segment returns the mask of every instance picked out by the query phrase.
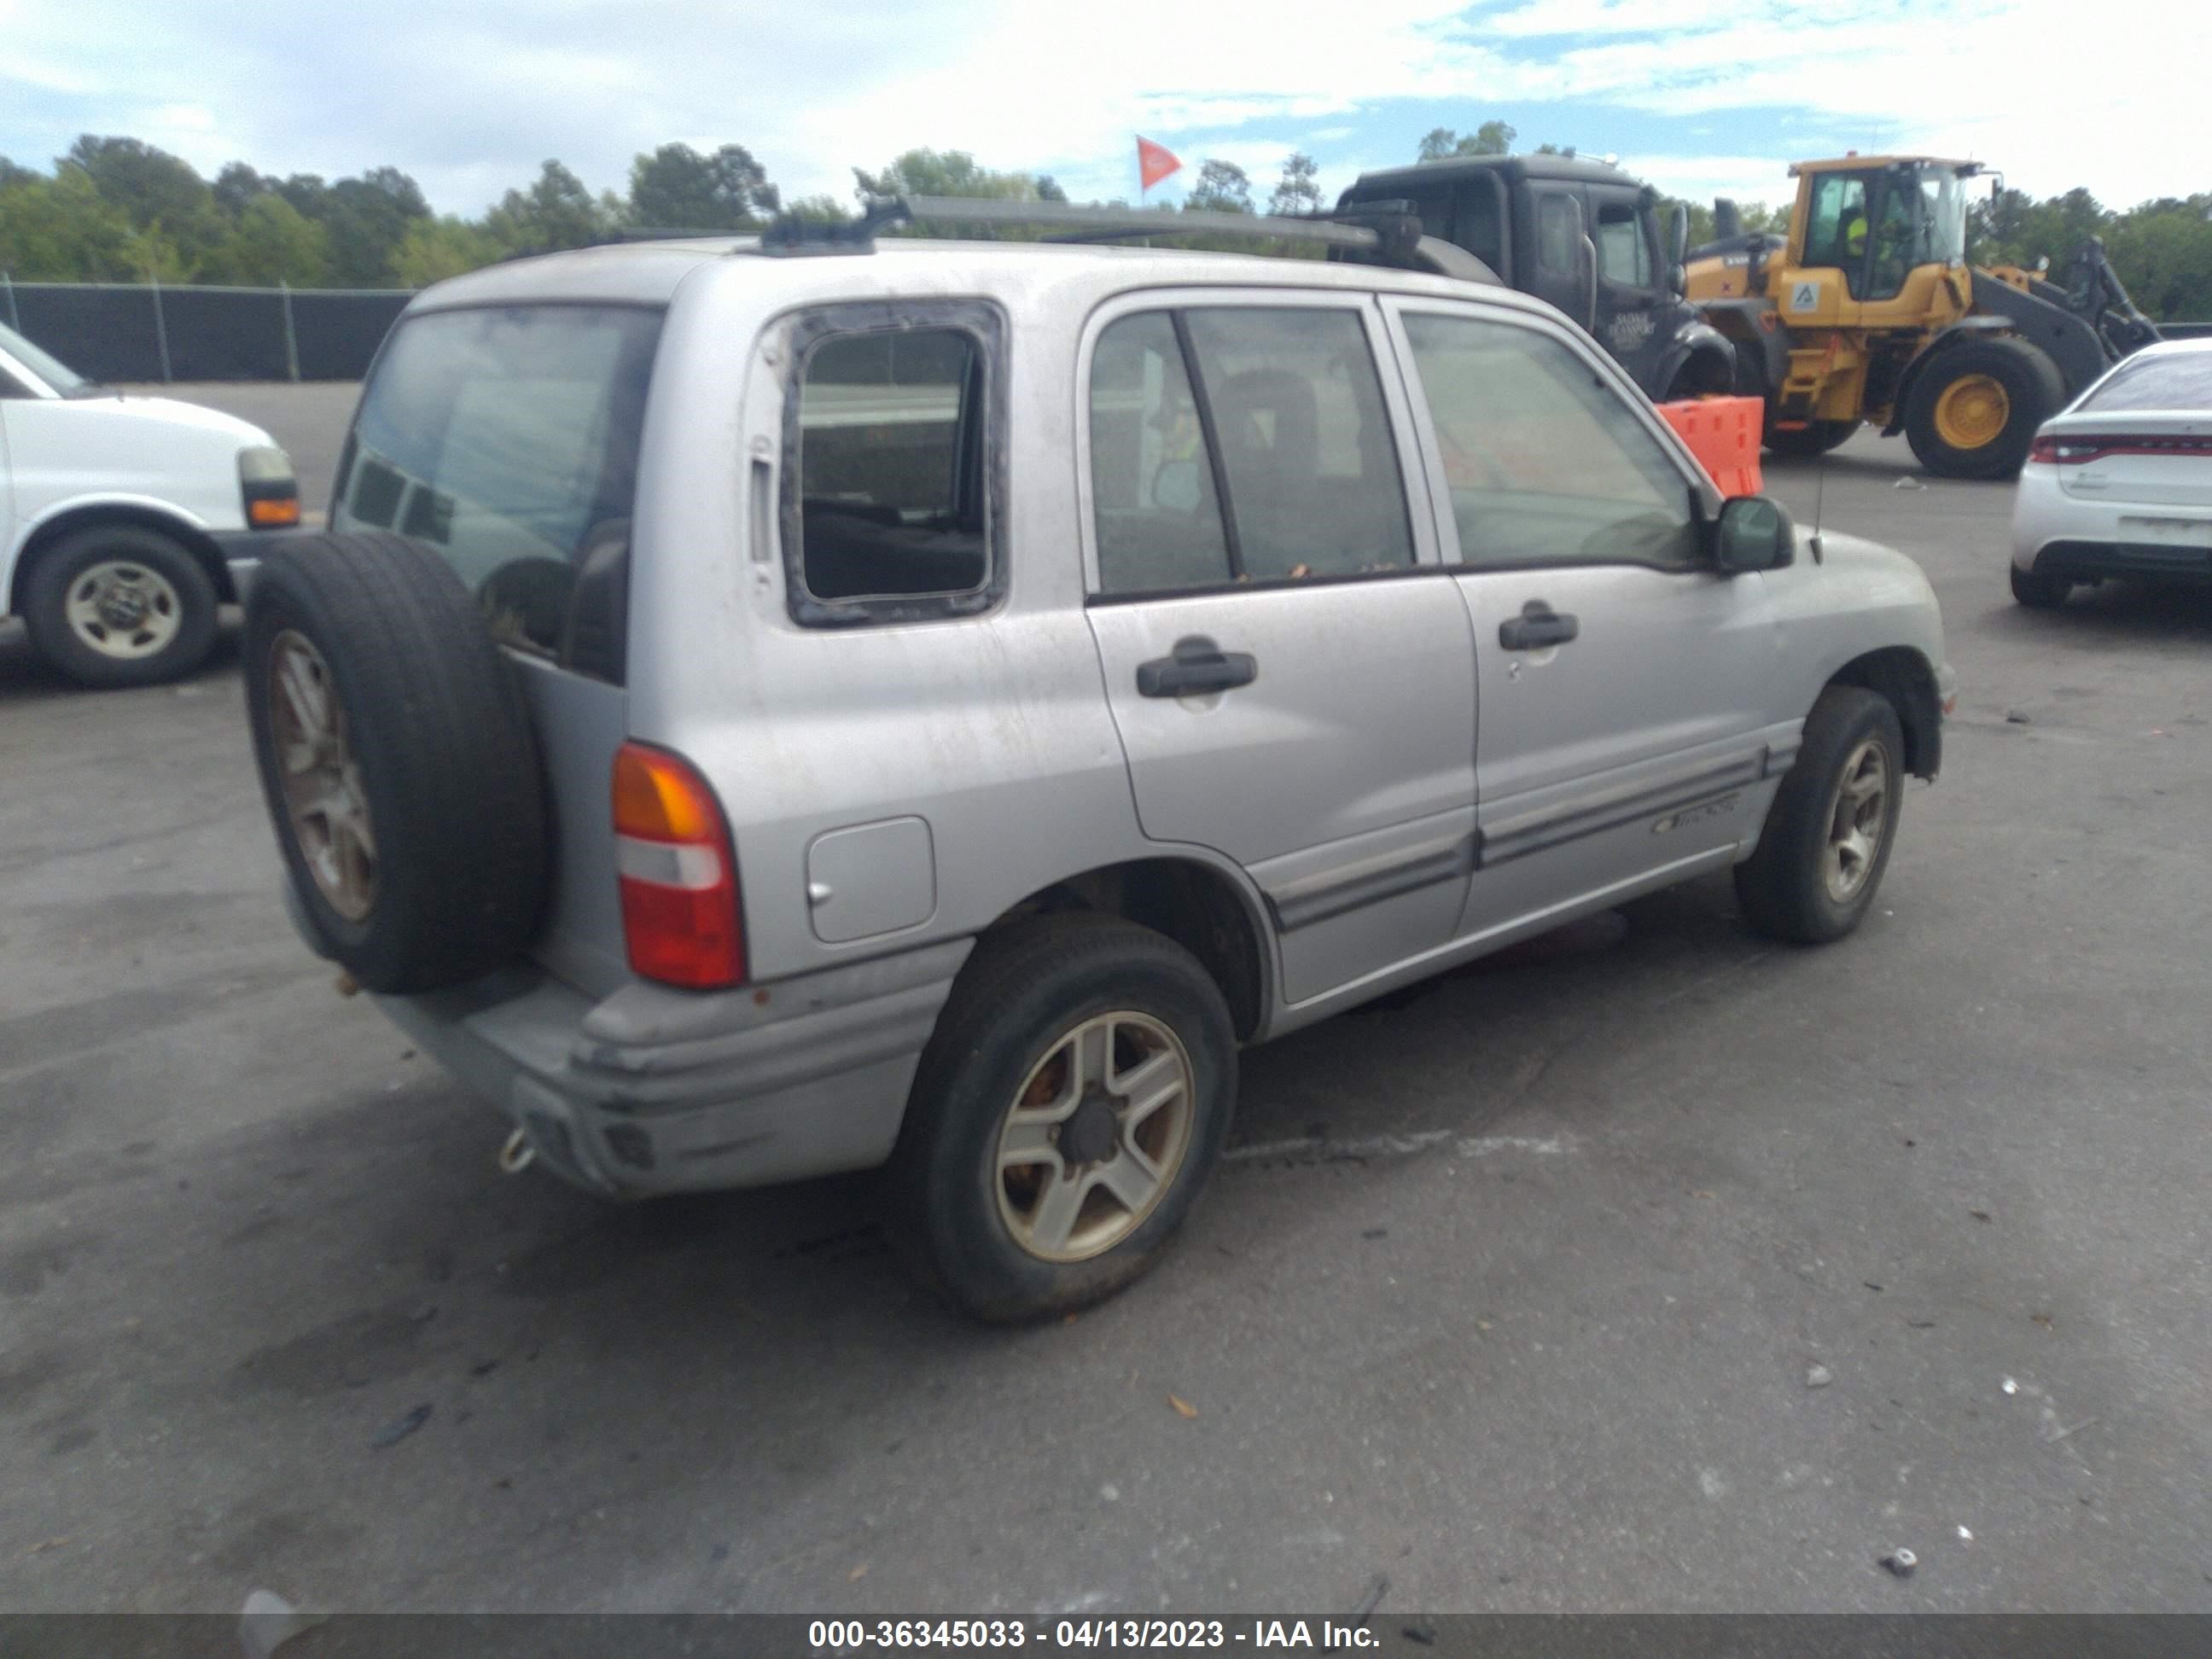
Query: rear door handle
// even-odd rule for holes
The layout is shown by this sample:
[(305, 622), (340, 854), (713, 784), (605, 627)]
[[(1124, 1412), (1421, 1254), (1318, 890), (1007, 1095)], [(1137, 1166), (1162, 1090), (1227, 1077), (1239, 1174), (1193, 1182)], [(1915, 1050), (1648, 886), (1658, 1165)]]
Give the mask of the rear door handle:
[(1502, 622), (1498, 635), (1504, 648), (1515, 651), (1539, 649), (1573, 641), (1578, 635), (1578, 621), (1574, 615), (1553, 612), (1547, 603), (1538, 599), (1526, 603), (1521, 615)]
[(1221, 651), (1211, 638), (1195, 635), (1176, 641), (1171, 656), (1146, 661), (1137, 667), (1137, 684), (1139, 695), (1148, 697), (1176, 697), (1222, 691), (1253, 683), (1257, 675), (1256, 658), (1249, 653)]

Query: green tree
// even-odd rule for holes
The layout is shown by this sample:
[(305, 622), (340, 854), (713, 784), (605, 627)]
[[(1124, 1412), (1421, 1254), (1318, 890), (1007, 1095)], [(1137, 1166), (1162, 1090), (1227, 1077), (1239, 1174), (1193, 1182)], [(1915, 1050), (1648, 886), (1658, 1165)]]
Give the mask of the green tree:
[(742, 231), (754, 228), (777, 212), (781, 198), (759, 162), (741, 144), (725, 144), (710, 155), (703, 155), (687, 144), (674, 142), (636, 156), (632, 167), (627, 212), (631, 223), (647, 228)]
[(499, 240), (488, 231), (453, 216), (413, 219), (393, 255), (389, 275), (392, 282), (402, 288), (418, 289), (498, 262), (504, 252)]
[(320, 220), (328, 238), (331, 280), (339, 285), (368, 288), (387, 284), (392, 259), (411, 222), (429, 216), (429, 207), (415, 181), (402, 171), (388, 166), (370, 169), (360, 176), (341, 179), (324, 193), (319, 214), (301, 207), (302, 215)]
[(329, 242), (325, 229), (301, 214), (280, 196), (270, 192), (254, 197), (240, 213), (223, 252), (227, 280), (246, 285), (270, 286), (284, 283), (297, 288), (325, 286), (330, 280)]
[(1517, 133), (1516, 128), (1498, 118), (1485, 122), (1472, 133), (1463, 136), (1450, 128), (1435, 127), (1419, 142), (1416, 161), (1427, 163), (1455, 157), (1508, 155)]
[(0, 155), (0, 190), (42, 179), (46, 176), (33, 169), (22, 167), (7, 157)]
[(1322, 196), (1317, 182), (1317, 167), (1313, 157), (1302, 152), (1293, 152), (1285, 161), (1281, 178), (1269, 198), (1268, 213), (1277, 215), (1308, 215), (1319, 212), (1323, 206)]
[(510, 190), (484, 219), (483, 228), (507, 252), (517, 254), (534, 254), (589, 246), (602, 238), (611, 228), (604, 204), (594, 198), (575, 174), (557, 161), (548, 159), (527, 191)]
[(198, 209), (213, 204), (211, 191), (188, 162), (134, 137), (81, 136), (57, 167), (82, 169), (102, 198), (123, 211), (135, 227), (142, 229), (158, 222), (173, 227), (191, 219)]
[(855, 196), (862, 204), (902, 196), (969, 197), (1020, 201), (1066, 201), (1065, 192), (1050, 179), (1018, 171), (997, 171), (981, 167), (969, 152), (922, 149), (908, 150), (876, 173), (855, 167)]
[(1186, 210), (1245, 213), (1253, 212), (1249, 179), (1243, 168), (1231, 162), (1209, 159), (1202, 164), (1197, 183), (1186, 196), (1184, 205)]
[(52, 178), (36, 173), (0, 187), (0, 267), (17, 280), (70, 282), (143, 280), (143, 270), (133, 244), (134, 228), (123, 212), (104, 199), (82, 169), (64, 168)]

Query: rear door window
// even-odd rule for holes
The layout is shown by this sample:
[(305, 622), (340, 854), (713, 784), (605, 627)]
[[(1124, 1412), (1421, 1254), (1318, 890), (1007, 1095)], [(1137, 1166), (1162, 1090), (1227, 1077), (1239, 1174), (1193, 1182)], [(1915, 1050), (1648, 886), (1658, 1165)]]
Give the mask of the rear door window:
[(1102, 593), (1159, 592), (1244, 582), (1339, 577), (1402, 568), (1415, 562), (1401, 470), (1365, 327), (1357, 312), (1310, 307), (1210, 307), (1135, 313), (1109, 325), (1094, 351), (1090, 390), (1092, 490)]
[(501, 643), (616, 684), (623, 679), (629, 549), (641, 428), (661, 313), (639, 307), (540, 305), (425, 313), (402, 320), (375, 368), (349, 442), (331, 519), (333, 530), (394, 530), (440, 552), (477, 596)]

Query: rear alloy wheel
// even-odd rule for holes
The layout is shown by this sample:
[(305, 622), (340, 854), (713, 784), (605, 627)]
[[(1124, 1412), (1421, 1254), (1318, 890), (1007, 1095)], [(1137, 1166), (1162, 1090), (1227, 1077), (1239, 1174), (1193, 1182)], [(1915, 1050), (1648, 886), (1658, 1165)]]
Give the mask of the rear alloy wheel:
[(2009, 567), (2009, 579), (2012, 595), (2017, 603), (2027, 608), (2041, 610), (2056, 609), (2063, 605), (2074, 584), (2066, 579), (2023, 569), (2015, 564)]
[(66, 537), (40, 556), (28, 579), (24, 614), (33, 647), (57, 669), (87, 686), (117, 687), (151, 684), (186, 674), (206, 657), (216, 636), (217, 599), (213, 584), (193, 556), (173, 538), (144, 526), (120, 524), (90, 527)]
[(1735, 867), (1735, 884), (1745, 918), (1756, 931), (1771, 938), (1802, 944), (1830, 943), (1855, 929), (1873, 902), (1893, 844), (1901, 802), (1904, 750), (1901, 726), (1893, 705), (1879, 695), (1859, 687), (1832, 685), (1823, 692), (1806, 722), (1799, 754), (1776, 794), (1753, 858)]
[(1227, 1133), (1236, 1086), (1236, 1038), (1226, 1006), (1216, 984), (1188, 951), (1161, 934), (1110, 916), (1080, 912), (1031, 919), (983, 938), (961, 974), (917, 1070), (897, 1147), (886, 1171), (892, 1222), (912, 1265), (955, 1305), (979, 1319), (1016, 1322), (1086, 1305), (1109, 1295), (1148, 1270), (1181, 1223), (1217, 1159)]
[(2063, 379), (2049, 356), (2024, 340), (2010, 337), (1971, 338), (1940, 349), (1917, 377), (1907, 401), (1904, 424), (1912, 452), (1929, 473), (1948, 478), (1989, 480), (2015, 477), (2026, 458), (2035, 432), (2065, 401)]

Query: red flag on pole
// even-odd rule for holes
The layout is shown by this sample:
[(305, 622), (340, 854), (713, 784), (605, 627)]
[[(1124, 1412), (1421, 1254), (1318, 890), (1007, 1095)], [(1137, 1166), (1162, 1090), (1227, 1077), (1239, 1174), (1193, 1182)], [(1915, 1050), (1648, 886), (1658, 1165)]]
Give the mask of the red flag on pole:
[(1138, 155), (1142, 191), (1147, 191), (1180, 169), (1182, 164), (1179, 159), (1165, 148), (1140, 136), (1137, 139)]

